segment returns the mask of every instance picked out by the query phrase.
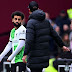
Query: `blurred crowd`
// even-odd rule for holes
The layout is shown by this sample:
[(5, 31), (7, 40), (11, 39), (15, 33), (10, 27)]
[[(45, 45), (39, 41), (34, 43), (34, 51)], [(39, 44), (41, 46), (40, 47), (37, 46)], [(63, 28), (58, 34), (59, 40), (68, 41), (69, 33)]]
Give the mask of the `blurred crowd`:
[[(54, 29), (58, 34), (59, 35), (60, 35), (63, 41), (68, 48), (70, 48), (71, 52), (70, 53), (72, 52), (72, 19), (70, 18), (69, 17), (67, 13), (63, 10), (59, 13), (58, 18), (57, 16), (54, 20), (50, 19), (50, 17), (49, 13), (46, 12), (46, 17), (49, 21), (53, 27)], [(50, 36), (50, 47), (51, 51), (55, 52), (55, 54), (57, 50), (57, 54), (58, 53), (62, 54), (62, 52), (58, 47), (52, 38)], [(51, 54), (52, 54), (52, 53), (51, 52)], [(65, 56), (66, 56), (66, 55), (65, 54)]]
[[(57, 18), (56, 16), (56, 18), (52, 20), (51, 18), (50, 20), (50, 14), (46, 12), (45, 15), (46, 13), (46, 19), (48, 19), (53, 28), (58, 34), (62, 39), (65, 44), (71, 51), (69, 52), (63, 52), (57, 45), (53, 38), (50, 37), (50, 49), (49, 47), (50, 51), (50, 55), (51, 59), (49, 61), (49, 65), (50, 63), (49, 67), (46, 68), (44, 72), (49, 72), (47, 71), (51, 72), (52, 71), (53, 72), (58, 72), (58, 69), (59, 61), (56, 59), (60, 58), (65, 59), (63, 58), (72, 59), (72, 8), (68, 9), (66, 13), (63, 9), (59, 14)], [(59, 71), (61, 72), (65, 72), (63, 68)], [(54, 67), (53, 71), (51, 69), (51, 67)], [(72, 70), (70, 71), (71, 72), (72, 72)], [(70, 10), (70, 14), (69, 12)]]

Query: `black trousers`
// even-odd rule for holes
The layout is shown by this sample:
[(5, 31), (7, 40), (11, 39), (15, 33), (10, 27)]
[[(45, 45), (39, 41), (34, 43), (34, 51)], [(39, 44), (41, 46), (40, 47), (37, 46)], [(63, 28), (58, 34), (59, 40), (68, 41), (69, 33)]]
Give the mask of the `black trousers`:
[(16, 72), (16, 67), (18, 66), (19, 67), (19, 71), (17, 72), (19, 72), (23, 72), (21, 71), (25, 72), (26, 68), (26, 64), (22, 62), (18, 62), (20, 63), (12, 64), (11, 67), (11, 72)]
[(31, 69), (30, 68), (31, 72), (42, 72), (42, 69)]

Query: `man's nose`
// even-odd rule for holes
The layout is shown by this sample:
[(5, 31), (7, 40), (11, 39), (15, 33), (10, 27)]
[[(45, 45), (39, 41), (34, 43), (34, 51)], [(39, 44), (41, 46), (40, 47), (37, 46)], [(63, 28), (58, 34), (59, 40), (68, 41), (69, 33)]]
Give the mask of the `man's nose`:
[(15, 21), (18, 22), (18, 19)]

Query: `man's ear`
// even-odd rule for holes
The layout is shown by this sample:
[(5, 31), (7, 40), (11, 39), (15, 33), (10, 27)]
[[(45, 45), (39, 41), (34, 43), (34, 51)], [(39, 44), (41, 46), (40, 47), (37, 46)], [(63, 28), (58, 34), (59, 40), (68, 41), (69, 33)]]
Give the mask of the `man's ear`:
[(39, 9), (39, 8), (38, 7), (38, 9)]
[(23, 20), (20, 21), (23, 22)]
[(13, 19), (12, 17), (12, 21), (13, 23)]
[(28, 8), (29, 12), (31, 12), (30, 9), (29, 10)]
[(33, 14), (32, 13), (30, 10), (30, 9), (28, 9), (29, 11), (29, 14)]

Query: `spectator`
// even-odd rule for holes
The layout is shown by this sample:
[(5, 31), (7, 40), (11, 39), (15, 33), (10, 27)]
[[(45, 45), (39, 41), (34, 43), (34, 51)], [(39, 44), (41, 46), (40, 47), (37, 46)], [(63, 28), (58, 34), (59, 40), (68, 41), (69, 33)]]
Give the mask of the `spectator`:
[[(69, 36), (66, 32), (64, 35), (63, 33), (62, 39), (66, 46), (70, 48), (70, 43)], [(71, 59), (72, 57), (71, 51), (69, 52), (65, 52), (61, 51), (60, 57), (63, 58)]]
[(69, 40), (71, 40), (72, 36), (72, 24), (70, 24), (70, 29)]
[(59, 15), (56, 19), (57, 20), (55, 20), (57, 25), (59, 26), (62, 33), (63, 33), (63, 26), (64, 24), (68, 24), (68, 27), (70, 25), (70, 21), (67, 16), (65, 11), (63, 10), (62, 10)]
[(70, 9), (67, 9), (67, 13), (70, 20), (72, 20), (72, 5)]
[(52, 21), (50, 18), (50, 17), (49, 13), (45, 12), (46, 18), (47, 19), (48, 19), (51, 24)]
[(71, 40), (72, 36), (72, 21), (71, 19), (70, 29), (69, 40)]
[(71, 52), (72, 54), (72, 37), (71, 35), (70, 46)]
[(53, 20), (51, 23), (51, 24), (54, 30), (57, 26)]
[(63, 35), (62, 39), (66, 46), (69, 47), (70, 45), (69, 37), (68, 33), (67, 33), (63, 34)]
[(70, 24), (70, 31), (72, 31), (72, 24)]
[(61, 36), (60, 29), (60, 27), (58, 26), (56, 26), (55, 30), (58, 34), (59, 35)]
[(68, 33), (66, 34), (70, 34), (70, 30), (68, 25), (66, 24), (64, 24), (63, 27), (63, 34)]

